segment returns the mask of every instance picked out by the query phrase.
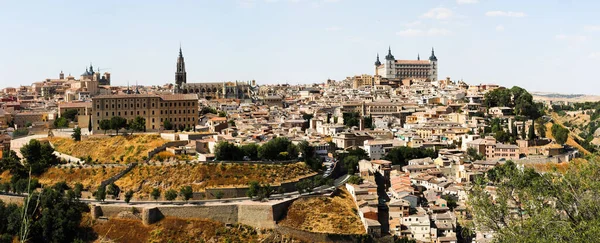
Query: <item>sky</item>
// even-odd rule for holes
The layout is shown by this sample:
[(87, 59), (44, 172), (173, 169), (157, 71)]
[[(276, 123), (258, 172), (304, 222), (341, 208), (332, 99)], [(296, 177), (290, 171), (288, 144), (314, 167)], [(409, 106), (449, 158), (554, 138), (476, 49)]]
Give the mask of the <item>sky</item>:
[(110, 1), (0, 1), (0, 87), (26, 85), (49, 78), (57, 78), (61, 70), (78, 78), (90, 64), (111, 73), (113, 85), (141, 84), (146, 85), (160, 85), (173, 82), (180, 42), (185, 57), (188, 82), (212, 82), (255, 79), (259, 84), (323, 82), (329, 78), (339, 80), (349, 76), (374, 73), (374, 63), (377, 52), (384, 57), (389, 45), (396, 59), (428, 58), (433, 46), (439, 63), (439, 78), (449, 77), (472, 84), (494, 83), (508, 87), (517, 85), (532, 91), (567, 93), (600, 94), (600, 80), (595, 72), (600, 66), (600, 1), (556, 0), (286, 0)]

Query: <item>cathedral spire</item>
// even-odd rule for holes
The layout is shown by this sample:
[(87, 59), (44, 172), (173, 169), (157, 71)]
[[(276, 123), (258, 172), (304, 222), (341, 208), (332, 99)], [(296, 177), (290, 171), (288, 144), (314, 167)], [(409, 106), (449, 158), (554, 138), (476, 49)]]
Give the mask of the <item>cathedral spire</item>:
[(185, 63), (184, 58), (182, 53), (181, 42), (180, 44), (179, 52), (179, 56), (177, 59), (176, 71), (175, 76), (175, 90), (180, 91), (183, 85), (183, 84), (187, 83), (186, 76), (187, 76), (185, 68)]
[(418, 53), (417, 61), (418, 60), (420, 60), (420, 54)]

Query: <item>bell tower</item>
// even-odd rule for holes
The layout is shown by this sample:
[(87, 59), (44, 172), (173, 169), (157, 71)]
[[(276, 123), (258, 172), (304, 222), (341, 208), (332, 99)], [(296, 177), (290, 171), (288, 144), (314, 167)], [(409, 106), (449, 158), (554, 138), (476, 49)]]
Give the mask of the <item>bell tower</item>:
[(182, 86), (186, 83), (186, 77), (187, 75), (185, 69), (185, 63), (184, 58), (182, 54), (182, 50), (180, 45), (179, 56), (177, 60), (177, 66), (175, 76), (175, 90), (177, 91), (181, 90)]

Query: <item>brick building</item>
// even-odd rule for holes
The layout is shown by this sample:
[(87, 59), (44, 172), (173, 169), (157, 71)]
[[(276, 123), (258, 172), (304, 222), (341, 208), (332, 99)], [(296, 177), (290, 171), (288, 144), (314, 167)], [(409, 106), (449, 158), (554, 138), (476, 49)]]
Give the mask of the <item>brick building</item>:
[(145, 94), (132, 94), (128, 95), (102, 95), (92, 98), (92, 117), (95, 130), (100, 130), (99, 124), (101, 120), (105, 119), (109, 120), (113, 117), (118, 116), (122, 117), (130, 121), (134, 119), (138, 116), (145, 118), (146, 122), (146, 130), (150, 131), (164, 129), (163, 124), (168, 120), (174, 127), (178, 128), (195, 127), (198, 123), (198, 99), (196, 94), (175, 94), (167, 95)]

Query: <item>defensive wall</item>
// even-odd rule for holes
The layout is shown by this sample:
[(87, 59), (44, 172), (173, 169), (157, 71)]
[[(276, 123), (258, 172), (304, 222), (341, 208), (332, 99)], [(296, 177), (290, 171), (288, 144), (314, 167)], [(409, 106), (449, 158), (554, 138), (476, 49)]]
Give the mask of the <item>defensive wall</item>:
[(142, 219), (144, 224), (151, 224), (156, 222), (165, 217), (188, 218), (206, 218), (228, 224), (239, 223), (258, 228), (275, 229), (277, 221), (282, 219), (285, 215), (286, 210), (295, 199), (290, 199), (275, 203), (244, 202), (237, 204), (230, 204), (192, 205), (161, 205), (139, 206), (114, 205), (100, 204), (91, 204), (90, 207), (92, 216), (96, 219), (100, 217), (106, 217), (108, 218), (117, 216), (121, 212), (131, 212), (133, 208), (142, 214)]

